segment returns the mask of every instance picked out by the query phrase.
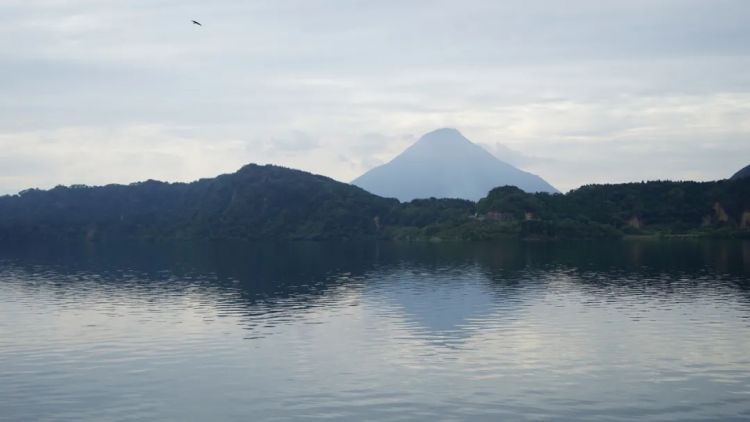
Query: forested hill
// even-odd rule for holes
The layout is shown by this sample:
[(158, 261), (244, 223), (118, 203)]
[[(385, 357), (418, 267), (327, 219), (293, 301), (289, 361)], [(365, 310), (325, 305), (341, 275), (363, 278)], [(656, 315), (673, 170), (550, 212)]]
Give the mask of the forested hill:
[(124, 237), (201, 239), (220, 238), (263, 239), (312, 239), (486, 240), (501, 237), (558, 238), (620, 237), (624, 234), (710, 235), (747, 236), (750, 232), (750, 178), (709, 182), (654, 182), (585, 186), (565, 194), (530, 193), (508, 186), (494, 188), (479, 202), (457, 199), (424, 199), (403, 203), (371, 194), (357, 187), (305, 172), (274, 166), (247, 165), (235, 173), (189, 183), (168, 183), (149, 181), (127, 185), (57, 187), (47, 191), (32, 189), (16, 195), (0, 197), (0, 239), (27, 238), (68, 238), (93, 240)]
[(735, 173), (731, 178), (731, 179), (735, 180), (743, 178), (750, 178), (750, 165), (748, 165)]
[(492, 219), (504, 221), (520, 221), (519, 230), (527, 236), (578, 237), (630, 234), (665, 234), (750, 235), (750, 179), (708, 182), (682, 182), (660, 181), (604, 185), (588, 185), (562, 195), (528, 194), (512, 187), (495, 188), (477, 204), (478, 213)]
[(149, 181), (127, 185), (57, 187), (47, 191), (33, 189), (24, 191), (18, 195), (0, 197), (0, 236), (67, 237), (83, 237), (91, 239), (125, 236), (131, 237), (289, 239), (356, 238), (377, 235), (377, 218), (398, 206), (398, 201), (377, 197), (357, 187), (301, 171), (274, 166), (260, 166), (250, 164), (234, 173), (188, 183), (169, 183)]

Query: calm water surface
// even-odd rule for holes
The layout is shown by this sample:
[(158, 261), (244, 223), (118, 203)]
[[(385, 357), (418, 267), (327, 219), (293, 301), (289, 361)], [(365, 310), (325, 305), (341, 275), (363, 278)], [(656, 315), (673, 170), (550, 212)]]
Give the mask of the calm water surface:
[(293, 244), (83, 244), (5, 245), (0, 247), (0, 421), (86, 420), (120, 421), (293, 420), (391, 421), (404, 420), (750, 420), (750, 241), (652, 241), (590, 243), (426, 244), (422, 245), (297, 243)]

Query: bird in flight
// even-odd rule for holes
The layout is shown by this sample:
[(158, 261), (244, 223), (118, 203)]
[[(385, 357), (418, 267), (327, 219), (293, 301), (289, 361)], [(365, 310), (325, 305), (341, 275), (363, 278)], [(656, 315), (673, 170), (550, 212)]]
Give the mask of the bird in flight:
[(192, 23), (199, 26), (201, 26), (203, 25), (199, 22), (195, 20), (192, 20)]

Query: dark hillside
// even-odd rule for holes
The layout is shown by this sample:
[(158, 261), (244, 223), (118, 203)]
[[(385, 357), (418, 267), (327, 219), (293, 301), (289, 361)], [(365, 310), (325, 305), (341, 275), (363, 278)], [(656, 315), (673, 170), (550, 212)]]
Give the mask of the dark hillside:
[(247, 165), (237, 172), (190, 183), (167, 183), (152, 181), (123, 185), (57, 187), (48, 191), (34, 189), (24, 191), (17, 195), (0, 197), (0, 232), (6, 236), (63, 237), (99, 238), (117, 236), (140, 237), (214, 238), (269, 238), (310, 239), (375, 237), (378, 233), (378, 219), (399, 205), (397, 201), (378, 197), (359, 188), (324, 177), (300, 171), (274, 166)]
[(741, 179), (742, 178), (746, 178), (750, 177), (750, 165), (748, 165), (734, 174), (731, 178), (733, 180)]

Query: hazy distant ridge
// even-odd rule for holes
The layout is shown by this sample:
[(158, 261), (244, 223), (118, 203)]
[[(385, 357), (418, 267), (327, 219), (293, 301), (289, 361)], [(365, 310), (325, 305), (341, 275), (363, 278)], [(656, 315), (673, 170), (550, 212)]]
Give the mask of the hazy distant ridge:
[(468, 140), (457, 129), (443, 128), (426, 134), (390, 162), (372, 169), (356, 179), (351, 183), (373, 193), (385, 197), (393, 197), (403, 201), (407, 201), (418, 198), (458, 198), (476, 201), (483, 197), (494, 187), (508, 185), (517, 187), (527, 192), (545, 192), (554, 193), (559, 192), (541, 177), (521, 170), (498, 159), (481, 147)]

